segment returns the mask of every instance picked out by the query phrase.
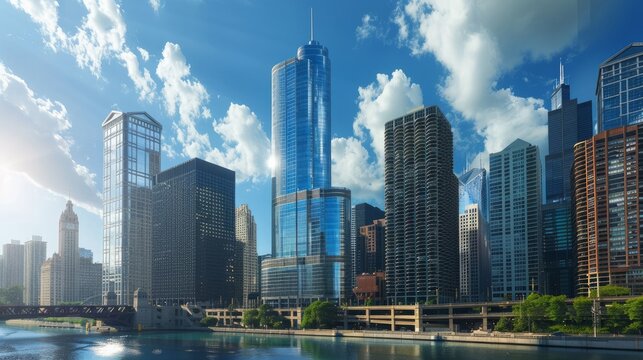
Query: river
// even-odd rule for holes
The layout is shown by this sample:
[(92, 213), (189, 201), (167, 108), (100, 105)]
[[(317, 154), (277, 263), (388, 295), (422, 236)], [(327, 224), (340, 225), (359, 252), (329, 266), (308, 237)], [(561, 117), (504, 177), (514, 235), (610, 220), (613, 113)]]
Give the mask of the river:
[(589, 360), (641, 360), (643, 356), (640, 352), (610, 351), (531, 347), (523, 346), (500, 346), (451, 343), (418, 342), (403, 340), (376, 340), (250, 335), (236, 335), (202, 332), (152, 332), (137, 334), (118, 334), (104, 335), (75, 330), (60, 330), (6, 326), (0, 323), (0, 359), (173, 359), (217, 359), (221, 360), (244, 359), (333, 359), (428, 359), (451, 360), (541, 360), (545, 359), (562, 360), (578, 359)]

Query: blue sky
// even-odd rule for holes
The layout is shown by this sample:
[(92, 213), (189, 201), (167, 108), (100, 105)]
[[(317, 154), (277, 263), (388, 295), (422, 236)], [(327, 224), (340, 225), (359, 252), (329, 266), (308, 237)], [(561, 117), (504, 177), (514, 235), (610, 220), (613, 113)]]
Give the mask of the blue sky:
[(271, 66), (295, 55), (297, 48), (309, 39), (309, 8), (315, 11), (315, 38), (328, 47), (332, 63), (333, 184), (352, 188), (354, 202), (368, 201), (383, 207), (383, 185), (381, 164), (383, 123), (420, 105), (439, 105), (452, 123), (456, 148), (454, 170), (458, 174), (469, 164), (487, 163), (488, 152), (498, 151), (519, 136), (546, 149), (546, 108), (560, 60), (565, 64), (566, 79), (578, 100), (593, 100), (598, 64), (643, 34), (642, 7), (637, 1), (541, 1), (424, 1), (129, 1), (62, 1), (0, 0), (0, 161), (0, 243), (42, 234), (51, 255), (57, 247), (57, 221), (68, 195), (79, 204), (80, 246), (92, 249), (98, 262), (102, 257), (100, 198), (102, 187), (102, 121), (112, 109), (124, 111), (145, 110), (163, 124), (164, 148), (161, 168), (168, 168), (196, 155), (237, 171), (237, 204), (248, 203), (258, 221), (258, 253), (270, 252), (270, 169), (268, 165), (271, 112)]

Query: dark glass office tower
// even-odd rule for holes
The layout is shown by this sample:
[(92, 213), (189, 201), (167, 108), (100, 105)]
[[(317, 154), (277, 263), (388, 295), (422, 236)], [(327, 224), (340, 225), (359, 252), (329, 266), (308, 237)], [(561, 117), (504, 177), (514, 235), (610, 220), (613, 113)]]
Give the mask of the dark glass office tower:
[[(365, 264), (366, 258), (366, 251), (365, 253), (366, 239), (361, 234), (361, 227), (369, 225), (372, 225), (375, 220), (382, 219), (384, 218), (384, 211), (367, 203), (361, 203), (353, 206), (351, 218), (351, 254), (352, 258), (351, 262), (353, 271), (352, 272), (353, 276), (352, 277), (353, 285), (355, 280), (355, 276), (367, 271), (366, 270)], [(383, 267), (379, 270), (383, 272)]]
[(228, 306), (235, 296), (235, 282), (243, 276), (235, 259), (235, 172), (200, 159), (193, 159), (156, 175), (153, 190), (153, 234), (152, 299), (158, 304), (171, 304), (198, 303), (210, 306)]
[(544, 276), (543, 283), (545, 293), (555, 295), (563, 294), (572, 298), (575, 294), (575, 280), (576, 258), (572, 225), (571, 182), (571, 173), (573, 161), (573, 148), (576, 143), (592, 137), (592, 101), (578, 103), (577, 99), (570, 99), (570, 86), (565, 83), (564, 69), (561, 63), (559, 81), (551, 97), (551, 109), (548, 113), (548, 133), (549, 153), (545, 158), (546, 188), (546, 203), (542, 208), (542, 227)]
[(458, 181), (453, 172), (453, 137), (450, 124), (436, 105), (409, 113), (385, 124), (385, 206), (387, 226), (385, 244), (386, 290), (388, 304), (413, 304), (417, 303), (455, 301), (458, 285)]
[(619, 127), (643, 122), (643, 42), (637, 42), (629, 45), (608, 59), (599, 66), (598, 76), (596, 88), (598, 121), (596, 134)]
[(272, 70), (272, 148), (274, 160), (272, 230), (272, 258), (264, 260), (262, 266), (262, 300), (273, 306), (303, 306), (318, 299), (326, 299), (338, 302), (350, 293), (350, 190), (331, 187), (330, 129), (331, 121), (331, 65), (327, 49), (311, 37), (311, 41), (297, 49), (297, 56), (275, 65)]

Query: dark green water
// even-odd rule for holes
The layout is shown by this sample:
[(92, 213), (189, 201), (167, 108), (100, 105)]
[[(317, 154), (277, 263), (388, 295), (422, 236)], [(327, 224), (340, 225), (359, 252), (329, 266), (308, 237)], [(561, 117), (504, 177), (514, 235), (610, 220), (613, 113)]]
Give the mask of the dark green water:
[(617, 359), (622, 360), (643, 360), (643, 353), (611, 351), (590, 351), (569, 349), (497, 346), (387, 340), (365, 340), (298, 337), (233, 335), (206, 333), (156, 333), (105, 335), (89, 334), (74, 330), (57, 330), (11, 327), (0, 325), (0, 359), (218, 359), (222, 360), (237, 359), (426, 359), (453, 360), (534, 360), (538, 359), (581, 360)]

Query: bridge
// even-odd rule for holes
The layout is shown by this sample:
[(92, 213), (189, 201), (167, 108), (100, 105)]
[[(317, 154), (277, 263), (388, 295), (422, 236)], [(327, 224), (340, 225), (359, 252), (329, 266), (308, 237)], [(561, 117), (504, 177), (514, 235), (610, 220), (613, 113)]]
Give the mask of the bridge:
[(0, 321), (15, 319), (28, 319), (54, 317), (79, 317), (100, 320), (106, 325), (118, 327), (131, 327), (136, 313), (135, 307), (124, 305), (62, 305), (60, 306), (0, 306)]

